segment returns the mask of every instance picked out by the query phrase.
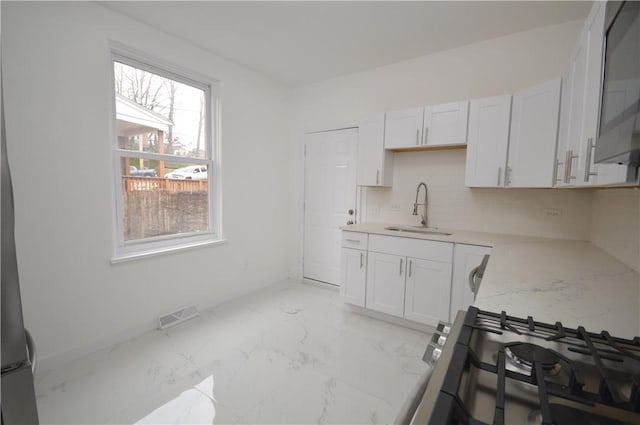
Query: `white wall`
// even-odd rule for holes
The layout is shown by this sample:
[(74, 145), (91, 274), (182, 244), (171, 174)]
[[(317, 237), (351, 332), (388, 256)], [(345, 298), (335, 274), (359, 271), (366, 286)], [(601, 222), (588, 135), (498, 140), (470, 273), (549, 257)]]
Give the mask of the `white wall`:
[(629, 188), (631, 189), (599, 190), (594, 192), (591, 225), (591, 240), (594, 244), (633, 269), (640, 273), (640, 188)]
[[(290, 204), (286, 161), (289, 145), (291, 102), (289, 90), (253, 72), (95, 4), (83, 2), (55, 3), (2, 3), (2, 47), (8, 148), (15, 193), (17, 250), (26, 326), (32, 331), (45, 366), (153, 327), (156, 317), (188, 302), (207, 307), (287, 276), (287, 245), (284, 237), (289, 227), (282, 206)], [(221, 81), (222, 177), (223, 231), (228, 244), (113, 265), (109, 264), (113, 251), (113, 174), (108, 105), (111, 87), (109, 79), (109, 38)]]
[[(292, 172), (296, 197), (291, 207), (299, 213), (293, 218), (298, 231), (289, 241), (290, 273), (300, 275), (301, 200), (303, 195), (301, 180), (303, 163), (301, 149), (304, 132), (358, 125), (358, 121), (369, 114), (422, 105), (510, 93), (540, 82), (563, 75), (568, 68), (568, 61), (584, 21), (574, 21), (566, 23), (528, 31), (470, 45), (299, 88), (295, 94), (297, 116), (294, 130), (292, 152), (295, 168)], [(367, 221), (412, 222), (418, 220), (410, 215), (418, 181), (425, 181), (429, 186), (431, 197), (431, 225), (446, 226), (485, 231), (515, 233), (576, 239), (589, 239), (591, 193), (574, 191), (555, 192), (548, 190), (471, 190), (463, 188), (464, 151), (444, 152), (395, 153), (394, 187), (390, 189), (368, 189)], [(563, 213), (561, 218), (548, 219), (542, 214), (545, 207), (561, 208)]]

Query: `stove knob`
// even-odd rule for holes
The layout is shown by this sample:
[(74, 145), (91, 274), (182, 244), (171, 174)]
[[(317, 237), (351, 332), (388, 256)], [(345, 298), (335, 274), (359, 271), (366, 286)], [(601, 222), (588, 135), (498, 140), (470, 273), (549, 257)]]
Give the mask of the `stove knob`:
[(449, 325), (444, 325), (442, 329), (442, 333), (447, 335), (449, 334), (451, 329)]
[(441, 346), (443, 346), (445, 343), (447, 339), (447, 336), (445, 335), (440, 335), (437, 341), (437, 344)]
[(431, 362), (432, 360), (432, 364), (435, 364), (439, 359), (442, 353), (442, 350), (438, 348), (434, 348), (432, 355)]

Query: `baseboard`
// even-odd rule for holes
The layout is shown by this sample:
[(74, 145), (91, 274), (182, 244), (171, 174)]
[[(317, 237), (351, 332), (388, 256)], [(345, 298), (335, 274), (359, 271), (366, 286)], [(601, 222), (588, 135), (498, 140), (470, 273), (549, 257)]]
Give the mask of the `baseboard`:
[(346, 303), (343, 305), (345, 310), (355, 313), (363, 315), (397, 325), (415, 330), (429, 334), (433, 333), (436, 327), (393, 316)]
[(123, 332), (107, 337), (84, 343), (70, 350), (65, 351), (52, 354), (38, 358), (36, 373), (35, 375), (36, 379), (42, 374), (60, 367), (70, 362), (99, 351), (112, 348), (122, 343), (154, 330), (157, 328), (157, 321), (155, 318), (147, 323), (132, 327)]
[(340, 287), (338, 285), (334, 285), (329, 283), (315, 280), (307, 278), (302, 278), (300, 279), (302, 283), (307, 284), (318, 287), (324, 289), (332, 290), (333, 291), (338, 292), (340, 291)]
[[(146, 322), (132, 327), (122, 332), (112, 335), (83, 343), (73, 349), (44, 356), (38, 358), (36, 374), (36, 379), (43, 374), (78, 359), (105, 349), (110, 349), (122, 343), (130, 340), (152, 331), (157, 330), (157, 318), (153, 318)], [(213, 302), (197, 305), (199, 311), (206, 311), (217, 307), (224, 303), (260, 290), (276, 283), (289, 280), (285, 278), (265, 284), (256, 286), (251, 286)]]

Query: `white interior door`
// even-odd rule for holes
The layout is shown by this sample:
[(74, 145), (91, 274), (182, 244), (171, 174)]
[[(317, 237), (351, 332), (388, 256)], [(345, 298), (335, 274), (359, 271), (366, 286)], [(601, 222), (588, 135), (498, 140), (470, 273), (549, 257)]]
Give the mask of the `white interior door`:
[(341, 232), (340, 227), (346, 225), (348, 221), (355, 220), (356, 204), (356, 172), (358, 129), (346, 129), (308, 134), (305, 137), (305, 169), (303, 277), (332, 284), (338, 286), (340, 282), (341, 242)]

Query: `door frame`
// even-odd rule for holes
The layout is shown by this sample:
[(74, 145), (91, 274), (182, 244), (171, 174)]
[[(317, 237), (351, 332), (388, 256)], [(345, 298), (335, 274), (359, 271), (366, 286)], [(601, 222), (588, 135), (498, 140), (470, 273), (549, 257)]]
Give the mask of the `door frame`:
[[(334, 285), (329, 283), (307, 278), (304, 275), (304, 260), (305, 252), (304, 252), (306, 232), (306, 209), (305, 205), (306, 201), (306, 169), (307, 165), (306, 148), (307, 144), (306, 140), (306, 136), (312, 134), (324, 133), (343, 130), (359, 130), (359, 126), (353, 125), (343, 127), (304, 132), (302, 140), (302, 183), (300, 205), (300, 212), (301, 216), (300, 225), (300, 236), (299, 245), (301, 254), (299, 258), (299, 278), (302, 280), (315, 283), (337, 289), (340, 285)], [(354, 188), (356, 197), (356, 206), (354, 216), (354, 223), (359, 223), (362, 216), (363, 196), (366, 200), (366, 192), (361, 187), (356, 184)], [(357, 172), (357, 161), (356, 163), (356, 174)], [(358, 148), (356, 143), (356, 150)]]

